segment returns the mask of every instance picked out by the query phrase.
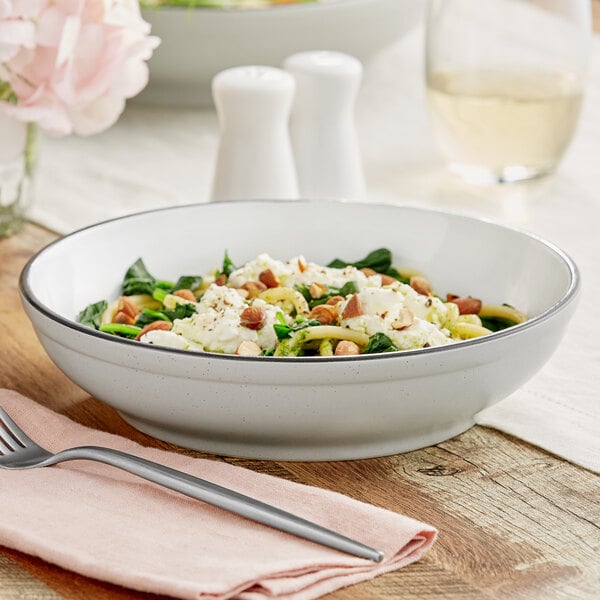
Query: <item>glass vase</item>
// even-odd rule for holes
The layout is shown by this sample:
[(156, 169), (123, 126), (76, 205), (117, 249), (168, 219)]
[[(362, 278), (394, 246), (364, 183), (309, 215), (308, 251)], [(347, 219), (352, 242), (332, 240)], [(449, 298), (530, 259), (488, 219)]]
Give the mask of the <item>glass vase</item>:
[(35, 169), (37, 128), (33, 123), (22, 123), (0, 113), (0, 138), (2, 142), (0, 146), (0, 238), (8, 236), (19, 230), (25, 221), (28, 210), (32, 200), (33, 188), (33, 178)]

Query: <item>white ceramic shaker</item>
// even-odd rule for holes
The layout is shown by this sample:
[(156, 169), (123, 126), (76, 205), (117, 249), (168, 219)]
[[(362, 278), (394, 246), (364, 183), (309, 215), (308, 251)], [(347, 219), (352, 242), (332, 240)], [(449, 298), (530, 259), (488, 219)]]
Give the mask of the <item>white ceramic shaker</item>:
[(222, 71), (213, 78), (212, 91), (220, 126), (220, 138), (212, 190), (212, 201), (246, 199), (296, 199), (298, 195), (297, 179), (289, 133), (289, 117), (295, 89), (295, 82), (292, 76), (279, 68), (263, 66), (239, 66)]
[(296, 79), (296, 92), (291, 114), (290, 129), (296, 165), (300, 195), (305, 198), (342, 198), (361, 200), (365, 194), (365, 181), (354, 116), (355, 101), (362, 79), (363, 66), (357, 59), (345, 53), (330, 51), (310, 51), (294, 54), (285, 60), (282, 67)]

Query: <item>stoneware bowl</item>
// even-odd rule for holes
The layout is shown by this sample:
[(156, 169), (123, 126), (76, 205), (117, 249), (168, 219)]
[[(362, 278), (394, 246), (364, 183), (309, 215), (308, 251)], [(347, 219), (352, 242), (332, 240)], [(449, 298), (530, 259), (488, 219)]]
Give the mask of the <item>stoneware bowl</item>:
[(348, 53), (367, 64), (376, 53), (400, 38), (420, 21), (425, 4), (416, 0), (328, 0), (322, 2), (294, 3), (256, 9), (221, 9), (217, 8), (164, 6), (143, 9), (143, 16), (152, 25), (152, 33), (160, 37), (162, 41), (149, 62), (150, 80), (145, 90), (135, 98), (136, 102), (176, 106), (210, 106), (212, 102), (210, 87), (211, 80), (220, 70), (239, 65), (257, 65), (280, 66), (287, 55), (306, 50), (334, 50)]
[[(242, 201), (184, 206), (136, 214), (95, 225), (57, 240), (33, 257), (22, 272), (20, 287), (24, 307), (44, 348), (58, 367), (87, 392), (117, 409), (127, 422), (153, 436), (187, 447), (220, 454), (279, 460), (337, 460), (387, 455), (425, 447), (457, 435), (474, 425), (474, 414), (511, 394), (538, 371), (558, 346), (575, 308), (580, 281), (575, 265), (561, 250), (536, 237), (482, 220), (406, 206), (335, 202), (285, 201)], [(221, 264), (225, 248), (238, 265), (264, 251), (283, 260), (301, 254), (311, 261), (326, 263), (336, 257), (356, 260), (381, 245), (391, 249), (398, 265), (409, 265), (425, 273), (438, 291), (456, 290), (497, 303), (506, 302), (526, 312), (529, 321), (489, 336), (446, 346), (368, 356), (278, 358), (225, 355), (167, 349), (118, 338), (79, 325), (74, 318), (83, 307), (100, 299), (117, 297), (125, 269), (141, 256), (151, 272), (162, 278), (207, 271)]]

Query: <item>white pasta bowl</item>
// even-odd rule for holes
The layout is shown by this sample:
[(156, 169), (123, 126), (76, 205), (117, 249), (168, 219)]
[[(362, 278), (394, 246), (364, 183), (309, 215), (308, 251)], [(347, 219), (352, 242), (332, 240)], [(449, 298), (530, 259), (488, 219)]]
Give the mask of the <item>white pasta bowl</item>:
[[(562, 251), (542, 239), (483, 220), (406, 206), (334, 202), (286, 201), (241, 201), (183, 206), (137, 214), (94, 225), (57, 240), (33, 257), (22, 272), (20, 284), (23, 305), (44, 348), (58, 367), (87, 392), (115, 408), (129, 424), (153, 436), (186, 447), (220, 454), (279, 460), (339, 460), (388, 455), (428, 446), (453, 437), (473, 425), (476, 413), (508, 396), (534, 375), (555, 351), (575, 310), (580, 282), (576, 266)], [(356, 260), (381, 245), (392, 250), (397, 265), (411, 266), (428, 275), (436, 291), (457, 291), (495, 303), (508, 303), (527, 313), (528, 321), (490, 335), (449, 345), (367, 356), (282, 358), (238, 356), (171, 349), (115, 337), (78, 324), (75, 317), (83, 307), (100, 299), (117, 297), (125, 269), (141, 256), (151, 272), (166, 278), (185, 273), (204, 273), (221, 264), (225, 249), (240, 264), (263, 252), (284, 260), (301, 255), (322, 265), (339, 256)]]
[[(179, 106), (207, 106), (211, 104), (211, 80), (218, 72), (229, 67), (248, 64), (279, 66), (288, 55), (301, 51), (320, 50), (333, 50), (349, 53), (366, 64), (381, 50), (400, 38), (418, 23), (422, 16), (424, 3), (413, 0), (323, 0), (319, 2), (295, 2), (253, 9), (195, 7), (191, 6), (164, 6), (143, 8), (142, 14), (151, 25), (153, 34), (161, 38), (161, 45), (157, 48), (149, 62), (150, 78), (148, 86), (135, 100), (141, 102)], [(153, 4), (152, 0), (146, 0), (141, 6)]]

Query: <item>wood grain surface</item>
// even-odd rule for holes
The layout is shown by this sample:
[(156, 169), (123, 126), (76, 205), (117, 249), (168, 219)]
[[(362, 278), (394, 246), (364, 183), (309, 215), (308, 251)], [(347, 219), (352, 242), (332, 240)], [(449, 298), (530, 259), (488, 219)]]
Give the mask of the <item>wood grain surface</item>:
[[(133, 439), (142, 444), (220, 460), (303, 483), (330, 489), (429, 522), (440, 529), (439, 539), (423, 560), (411, 566), (326, 596), (328, 600), (399, 600), (419, 598), (430, 600), (560, 600), (600, 598), (600, 477), (516, 439), (487, 428), (476, 427), (448, 441), (425, 449), (385, 458), (333, 463), (287, 463), (213, 457), (160, 442), (131, 428), (111, 408), (94, 399), (65, 377), (51, 362), (39, 344), (18, 297), (18, 277), (28, 257), (57, 236), (29, 223), (20, 233), (0, 241), (0, 326), (2, 345), (0, 387), (12, 388), (83, 424)], [(158, 598), (76, 575), (33, 557), (0, 546), (0, 599), (54, 600), (89, 598), (125, 600)], [(600, 0), (593, 0), (595, 29), (600, 32)]]
[[(295, 481), (338, 491), (353, 497), (433, 524), (440, 529), (440, 538), (422, 562), (362, 584), (346, 588), (326, 597), (331, 600), (452, 599), (597, 599), (600, 586), (600, 477), (518, 440), (484, 427), (476, 427), (449, 441), (421, 450), (385, 458), (331, 463), (289, 463), (215, 457), (171, 446), (132, 429), (108, 406), (90, 397), (62, 374), (44, 353), (21, 307), (17, 287), (18, 276), (28, 257), (56, 236), (35, 225), (27, 225), (21, 232), (0, 242), (0, 323), (3, 345), (0, 387), (12, 388), (86, 425), (132, 438), (140, 443), (228, 462)], [(72, 599), (81, 598), (131, 599), (152, 597), (70, 573), (40, 560), (3, 547), (0, 551), (0, 598)]]

